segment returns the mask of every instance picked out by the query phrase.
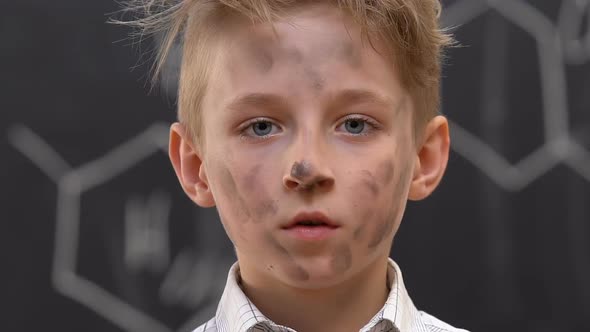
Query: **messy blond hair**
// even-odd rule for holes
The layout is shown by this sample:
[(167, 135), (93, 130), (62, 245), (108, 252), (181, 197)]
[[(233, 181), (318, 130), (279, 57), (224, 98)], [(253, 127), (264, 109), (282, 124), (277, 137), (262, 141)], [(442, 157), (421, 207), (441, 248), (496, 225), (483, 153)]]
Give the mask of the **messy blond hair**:
[[(153, 67), (153, 83), (156, 83), (171, 50), (178, 40), (182, 46), (182, 59), (178, 87), (178, 119), (185, 127), (195, 143), (201, 143), (202, 122), (201, 109), (215, 56), (213, 46), (222, 25), (230, 15), (240, 15), (254, 22), (271, 22), (282, 17), (286, 10), (313, 2), (301, 0), (128, 0), (125, 10), (140, 15), (129, 21), (116, 21), (137, 28), (140, 35), (158, 33), (163, 35)], [(437, 114), (440, 106), (440, 83), (443, 49), (453, 43), (452, 37), (438, 26), (441, 9), (440, 0), (324, 0), (337, 6), (351, 15), (360, 26), (363, 36), (380, 38), (393, 53), (392, 59), (405, 89), (411, 94), (415, 108), (413, 116), (415, 137), (429, 120)]]

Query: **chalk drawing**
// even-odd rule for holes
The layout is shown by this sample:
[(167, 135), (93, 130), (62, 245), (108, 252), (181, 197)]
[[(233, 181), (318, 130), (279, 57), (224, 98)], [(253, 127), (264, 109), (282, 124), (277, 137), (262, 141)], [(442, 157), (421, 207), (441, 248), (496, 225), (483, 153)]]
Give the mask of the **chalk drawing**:
[(542, 108), (539, 112), (543, 119), (544, 143), (515, 164), (511, 164), (505, 157), (468, 130), (450, 119), (451, 131), (452, 149), (480, 170), (499, 186), (508, 191), (520, 191), (558, 165), (563, 164), (590, 182), (590, 152), (570, 134), (565, 65), (561, 40), (561, 31), (542, 13), (530, 4), (520, 0), (461, 0), (455, 2), (443, 11), (443, 22), (446, 26), (459, 28), (490, 10), (494, 10), (511, 23), (520, 28), (536, 41), (539, 60), (542, 96)]
[[(57, 201), (55, 240), (52, 269), (52, 282), (55, 289), (60, 293), (84, 305), (125, 331), (143, 332), (169, 332), (173, 330), (148, 314), (139, 310), (90, 280), (76, 273), (76, 262), (78, 253), (80, 220), (80, 196), (86, 191), (106, 182), (136, 165), (153, 154), (167, 151), (168, 139), (168, 126), (162, 123), (155, 123), (144, 131), (99, 158), (74, 168), (70, 165), (40, 137), (27, 127), (22, 125), (15, 125), (8, 131), (8, 138), (12, 145), (56, 183), (58, 188)], [(155, 268), (162, 269), (168, 264), (167, 228), (170, 199), (165, 193), (154, 192), (143, 205), (136, 197), (131, 197), (126, 204), (126, 210), (127, 250), (127, 263), (134, 267), (138, 267), (136, 259), (147, 254), (150, 258), (157, 257)], [(145, 241), (151, 241), (152, 245), (155, 238), (159, 252), (146, 252)], [(151, 217), (138, 211), (150, 206)], [(148, 225), (142, 224), (138, 219), (148, 217)]]

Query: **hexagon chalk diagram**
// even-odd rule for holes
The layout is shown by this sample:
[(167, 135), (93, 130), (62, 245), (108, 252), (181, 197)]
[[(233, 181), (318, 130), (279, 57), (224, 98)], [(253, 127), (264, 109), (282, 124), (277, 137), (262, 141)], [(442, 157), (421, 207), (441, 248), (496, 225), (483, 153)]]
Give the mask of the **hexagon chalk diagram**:
[[(560, 30), (555, 27), (552, 22), (533, 6), (521, 0), (458, 0), (443, 11), (443, 25), (449, 27), (460, 26), (493, 9), (510, 22), (527, 33), (536, 41), (539, 59), (541, 82), (545, 143), (520, 161), (515, 165), (510, 164), (503, 156), (495, 151), (487, 144), (464, 128), (451, 121), (452, 149), (479, 169), (498, 185), (507, 191), (519, 191), (561, 163), (562, 163), (590, 182), (590, 152), (572, 137), (568, 123), (568, 105), (566, 89), (565, 64), (563, 54)], [(570, 6), (563, 3), (561, 17), (571, 14)], [(586, 36), (586, 46), (590, 51), (590, 37)], [(586, 0), (578, 1), (589, 7)], [(567, 20), (562, 18), (562, 22)]]
[(80, 196), (83, 192), (109, 180), (155, 153), (167, 151), (168, 129), (166, 124), (156, 123), (130, 140), (109, 152), (100, 158), (73, 169), (47, 144), (30, 129), (22, 125), (14, 126), (9, 132), (8, 137), (13, 146), (31, 160), (48, 176), (57, 183), (58, 189), (55, 242), (52, 270), (52, 280), (54, 288), (60, 293), (86, 306), (116, 325), (127, 331), (170, 332), (170, 328), (115, 296), (91, 281), (77, 274), (76, 267), (79, 241), (80, 211)]
[(568, 64), (581, 64), (590, 60), (590, 24), (586, 24), (586, 30), (583, 36), (578, 35), (582, 27), (584, 16), (590, 20), (590, 0), (567, 0), (562, 2), (562, 6), (560, 10), (558, 21), (558, 25), (562, 38), (565, 59)]
[[(552, 22), (534, 6), (522, 0), (458, 0), (443, 10), (443, 26), (460, 26), (473, 20), (490, 10), (494, 10), (507, 20), (531, 36), (536, 42), (538, 51), (542, 94), (543, 98), (540, 113), (543, 119), (545, 140), (542, 145), (514, 165), (489, 145), (468, 130), (451, 121), (451, 147), (456, 153), (479, 169), (501, 188), (508, 191), (520, 191), (558, 165), (565, 165), (590, 182), (590, 152), (572, 137), (569, 121), (565, 68), (566, 64), (574, 65), (590, 61), (590, 25), (584, 36), (576, 35), (585, 15), (590, 16), (590, 0), (563, 0), (557, 24)], [(22, 125), (15, 126), (9, 131), (8, 138), (13, 146), (30, 160), (58, 185), (58, 193), (56, 215), (57, 220), (52, 269), (52, 282), (58, 292), (86, 306), (114, 324), (127, 331), (170, 332), (170, 328), (147, 314), (128, 304), (91, 281), (77, 274), (76, 269), (79, 242), (80, 214), (80, 194), (109, 180), (150, 156), (167, 150), (168, 126), (162, 123), (156, 123), (138, 135), (99, 158), (76, 168), (72, 167), (41, 138), (30, 129)]]

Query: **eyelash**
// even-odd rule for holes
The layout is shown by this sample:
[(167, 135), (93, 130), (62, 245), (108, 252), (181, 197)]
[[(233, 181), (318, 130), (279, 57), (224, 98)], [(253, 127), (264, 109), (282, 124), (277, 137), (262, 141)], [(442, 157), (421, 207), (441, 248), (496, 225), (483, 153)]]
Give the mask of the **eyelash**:
[(352, 120), (364, 122), (364, 123), (369, 125), (368, 129), (365, 129), (369, 131), (370, 132), (365, 132), (357, 134), (356, 134), (345, 132), (346, 135), (353, 136), (366, 136), (371, 135), (372, 130), (380, 130), (382, 127), (378, 122), (371, 118), (366, 116), (356, 114), (354, 115), (350, 115), (345, 117), (345, 118), (335, 127), (338, 128), (346, 124), (346, 122)]
[[(267, 139), (276, 134), (270, 134), (262, 136), (259, 136), (255, 134), (247, 134), (246, 131), (253, 130), (252, 127), (254, 124), (263, 122), (268, 123), (279, 130), (281, 129), (279, 125), (276, 124), (276, 122), (268, 118), (261, 117), (249, 120), (241, 125), (238, 129), (240, 138), (243, 139), (262, 140)], [(335, 127), (338, 128), (346, 124), (346, 122), (351, 120), (360, 121), (370, 126), (364, 129), (367, 131), (369, 131), (356, 134), (345, 132), (344, 131), (345, 135), (352, 136), (366, 136), (371, 135), (373, 130), (380, 130), (382, 127), (378, 122), (369, 117), (361, 115), (356, 114), (347, 116)]]
[(255, 118), (248, 121), (239, 126), (238, 130), (240, 135), (238, 136), (242, 139), (262, 140), (267, 139), (275, 134), (271, 134), (260, 136), (253, 134), (247, 134), (246, 131), (251, 130), (253, 125), (257, 123), (268, 123), (272, 126), (280, 130), (280, 126), (277, 125), (276, 122), (268, 118), (261, 117)]

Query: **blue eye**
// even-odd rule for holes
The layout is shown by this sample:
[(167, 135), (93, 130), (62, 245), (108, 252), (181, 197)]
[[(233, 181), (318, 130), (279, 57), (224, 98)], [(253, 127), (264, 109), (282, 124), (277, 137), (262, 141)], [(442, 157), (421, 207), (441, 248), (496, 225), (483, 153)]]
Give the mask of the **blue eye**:
[(255, 135), (260, 136), (266, 136), (270, 134), (272, 130), (273, 124), (267, 121), (260, 121), (255, 123), (254, 122), (251, 126), (253, 131)]
[(282, 128), (275, 120), (265, 117), (259, 117), (257, 118), (249, 119), (243, 123), (237, 128), (239, 131), (239, 137), (243, 139), (250, 140), (262, 140), (264, 141), (278, 135), (282, 132)]
[(365, 125), (365, 121), (361, 119), (349, 119), (345, 121), (344, 126), (347, 132), (351, 133), (352, 134), (359, 134), (363, 132)]
[(369, 136), (375, 134), (384, 127), (380, 123), (371, 117), (360, 114), (352, 114), (339, 121), (336, 131), (349, 136), (358, 138), (362, 136)]

